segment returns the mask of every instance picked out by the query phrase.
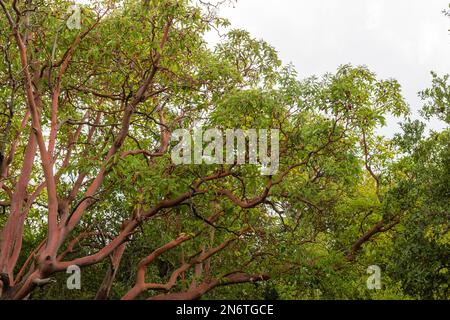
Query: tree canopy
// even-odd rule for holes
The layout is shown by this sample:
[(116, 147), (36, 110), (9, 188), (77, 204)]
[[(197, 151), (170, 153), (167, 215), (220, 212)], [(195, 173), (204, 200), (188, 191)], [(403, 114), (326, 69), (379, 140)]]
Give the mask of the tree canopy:
[[(97, 1), (80, 7), (80, 28), (70, 28), (66, 21), (73, 13), (71, 0), (1, 1), (0, 31), (0, 127), (0, 299), (216, 299), (235, 298), (262, 299), (449, 299), (450, 130), (426, 132), (426, 120), (435, 117), (449, 124), (450, 104), (450, 76), (433, 74), (430, 88), (422, 91), (424, 121), (410, 120), (409, 108), (395, 79), (381, 79), (365, 66), (344, 65), (325, 75), (300, 80), (293, 66), (284, 64), (271, 44), (254, 38), (245, 30), (230, 29), (228, 21), (218, 16), (213, 4), (185, 0)], [(279, 129), (279, 169), (273, 175), (261, 175), (261, 167), (253, 164), (173, 164), (170, 151), (177, 142), (171, 137), (174, 130), (199, 128)], [(402, 133), (389, 140), (377, 133), (388, 115), (403, 117)], [(382, 289), (369, 291), (366, 285), (368, 266), (378, 265), (382, 272)], [(69, 266), (81, 267), (82, 289), (70, 290), (65, 286)], [(208, 30), (228, 28), (218, 45), (211, 47), (204, 38)]]

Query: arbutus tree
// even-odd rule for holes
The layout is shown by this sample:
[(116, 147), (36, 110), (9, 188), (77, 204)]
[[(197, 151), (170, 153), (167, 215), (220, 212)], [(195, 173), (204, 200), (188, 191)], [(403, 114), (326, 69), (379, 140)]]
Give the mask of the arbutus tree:
[[(328, 262), (334, 273), (342, 269), (341, 263), (352, 264), (364, 245), (380, 234), (393, 232), (410, 208), (393, 206), (397, 201), (390, 190), (397, 185), (380, 174), (394, 161), (389, 146), (373, 133), (388, 113), (402, 115), (408, 112), (396, 80), (378, 80), (366, 67), (341, 66), (336, 74), (299, 81), (292, 67), (282, 65), (273, 47), (241, 30), (232, 30), (211, 50), (203, 37), (208, 30), (228, 26), (227, 22), (216, 15), (214, 5), (180, 0), (129, 2), (102, 1), (81, 7), (81, 29), (67, 27), (69, 1), (0, 1), (2, 12), (0, 41), (3, 61), (0, 67), (1, 91), (0, 204), (2, 208), (0, 248), (1, 299), (24, 299), (44, 285), (52, 286), (52, 278), (75, 264), (85, 271), (98, 264), (108, 264), (94, 296), (98, 299), (109, 299), (115, 280), (128, 283), (120, 296), (124, 299), (197, 299), (217, 288), (236, 284), (264, 282), (281, 274)], [(200, 125), (206, 128), (280, 129), (280, 168), (273, 176), (264, 176), (257, 165), (174, 165), (170, 156), (172, 131), (182, 128), (192, 130)], [(308, 256), (308, 243), (323, 247), (334, 246), (341, 259), (322, 258), (322, 249)], [(342, 204), (362, 197), (360, 188), (369, 189), (370, 201), (343, 209)], [(342, 232), (350, 219), (361, 229)], [(123, 281), (122, 272), (132, 275), (133, 282)], [(124, 258), (135, 263), (122, 267)]]

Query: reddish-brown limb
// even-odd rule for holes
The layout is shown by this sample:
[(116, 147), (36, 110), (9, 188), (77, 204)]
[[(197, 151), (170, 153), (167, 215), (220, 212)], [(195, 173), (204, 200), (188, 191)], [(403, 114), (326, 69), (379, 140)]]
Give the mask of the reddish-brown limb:
[(230, 199), (233, 203), (241, 207), (242, 208), (248, 209), (249, 208), (253, 208), (262, 203), (263, 203), (269, 194), (272, 184), (273, 183), (269, 182), (269, 185), (266, 187), (261, 195), (254, 198), (250, 200), (242, 200), (234, 195), (230, 190), (224, 189), (219, 190), (218, 193), (224, 195)]
[(356, 255), (361, 249), (364, 244), (372, 239), (376, 234), (380, 233), (385, 232), (392, 229), (396, 225), (400, 222), (400, 216), (396, 216), (395, 218), (390, 221), (381, 220), (378, 222), (370, 229), (362, 235), (359, 239), (354, 242), (346, 256), (346, 261), (354, 261)]
[(99, 234), (99, 232), (97, 231), (87, 231), (81, 233), (69, 243), (66, 249), (59, 256), (58, 254), (57, 260), (60, 261), (64, 259), (67, 255), (74, 252), (76, 246), (80, 244), (82, 241), (91, 237)]
[[(168, 291), (175, 286), (179, 277), (188, 270), (194, 266), (202, 263), (210, 258), (230, 245), (230, 244), (238, 239), (238, 237), (234, 237), (229, 239), (228, 239), (216, 247), (210, 249), (202, 253), (197, 257), (192, 258), (189, 262), (184, 263), (172, 273), (167, 283), (145, 283), (145, 269), (141, 269), (137, 279), (136, 284), (122, 299), (125, 300), (131, 300), (136, 298), (140, 294), (146, 291), (151, 290), (161, 290)], [(145, 262), (154, 260), (150, 256), (143, 260)], [(172, 247), (179, 245), (172, 242)], [(241, 232), (241, 234), (245, 233), (248, 230), (246, 229)], [(147, 263), (145, 268), (149, 265)]]
[(36, 254), (42, 249), (47, 240), (48, 239), (45, 239), (31, 252), (26, 260), (17, 274), (16, 278), (14, 279), (14, 283), (17, 283), (21, 281), (23, 277), (24, 276), (29, 264), (36, 258)]
[(255, 283), (261, 281), (266, 281), (270, 279), (270, 276), (266, 274), (249, 274), (242, 272), (238, 271), (229, 274), (222, 277), (208, 280), (199, 285), (189, 289), (189, 290), (182, 292), (163, 294), (151, 297), (147, 300), (195, 300), (201, 298), (205, 294), (219, 286), (224, 286), (236, 284), (249, 283)]
[(141, 293), (146, 290), (145, 276), (147, 267), (158, 257), (162, 254), (168, 251), (193, 237), (183, 234), (176, 239), (166, 244), (152, 252), (151, 254), (139, 262), (135, 286), (123, 297), (124, 300), (128, 300), (133, 299)]
[(109, 299), (111, 292), (113, 283), (116, 277), (119, 266), (126, 248), (126, 243), (121, 244), (114, 252), (111, 258), (111, 260), (104, 278), (100, 287), (96, 294), (95, 299), (98, 300), (105, 300)]
[(21, 231), (21, 221), (23, 220), (22, 209), (26, 195), (26, 189), (29, 182), (36, 152), (37, 145), (35, 137), (31, 132), (28, 144), (25, 151), (24, 162), (21, 173), (11, 200), (11, 209), (9, 218), (2, 232), (2, 239), (0, 257), (0, 272), (8, 274), (11, 283), (13, 278), (12, 272), (16, 263), (17, 259), (10, 259), (13, 257), (17, 257), (21, 247), (21, 240), (22, 236)]

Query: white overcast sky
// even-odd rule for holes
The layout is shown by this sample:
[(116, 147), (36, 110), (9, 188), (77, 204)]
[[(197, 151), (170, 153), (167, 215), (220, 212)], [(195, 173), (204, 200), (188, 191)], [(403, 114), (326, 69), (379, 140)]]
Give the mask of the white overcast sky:
[[(431, 82), (430, 70), (434, 70), (439, 74), (450, 73), (450, 19), (441, 12), (448, 7), (449, 0), (239, 0), (232, 6), (225, 6), (220, 9), (220, 15), (230, 20), (232, 28), (240, 28), (249, 31), (254, 37), (264, 39), (276, 48), (284, 63), (292, 62), (302, 78), (312, 75), (321, 75), (327, 72), (334, 72), (340, 64), (366, 65), (381, 78), (396, 78), (402, 86), (405, 98), (415, 113), (421, 107), (421, 102), (416, 93), (429, 86)], [(383, 134), (389, 136), (398, 131), (397, 119), (389, 119), (387, 127), (382, 130)], [(443, 124), (433, 121), (430, 127), (436, 129), (442, 128)], [(212, 42), (215, 36), (210, 36)]]

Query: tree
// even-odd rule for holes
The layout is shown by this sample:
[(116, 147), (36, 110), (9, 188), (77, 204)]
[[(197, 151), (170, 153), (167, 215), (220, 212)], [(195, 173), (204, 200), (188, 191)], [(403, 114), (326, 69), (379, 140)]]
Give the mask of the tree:
[[(428, 137), (424, 136), (425, 124), (417, 120), (413, 122), (407, 122), (402, 125), (404, 131), (403, 135), (397, 135), (396, 140), (402, 151), (411, 154), (399, 162), (406, 176), (401, 181), (409, 186), (408, 193), (413, 195), (415, 201), (414, 210), (405, 223), (404, 231), (398, 234), (395, 242), (393, 253), (396, 257), (390, 269), (395, 276), (402, 280), (405, 291), (412, 296), (428, 299), (447, 299), (449, 295), (448, 289), (449, 275), (449, 214), (450, 204), (449, 200), (450, 192), (449, 186), (450, 132), (448, 127), (441, 132), (432, 132)], [(426, 118), (437, 117), (449, 123), (449, 107), (448, 94), (450, 88), (447, 75), (439, 79), (436, 74), (432, 72), (432, 88), (424, 90), (421, 94), (425, 101), (423, 112)]]
[[(237, 296), (238, 284), (250, 283), (265, 286), (267, 295), (299, 298), (304, 286), (311, 298), (317, 288), (325, 297), (339, 297), (338, 288), (345, 288), (344, 297), (368, 297), (368, 293), (355, 288), (364, 273), (356, 262), (359, 257), (370, 264), (371, 259), (363, 249), (374, 245), (374, 239), (386, 240), (415, 208), (401, 178), (407, 171), (397, 164), (393, 143), (375, 135), (376, 128), (383, 125), (385, 114), (406, 115), (408, 110), (395, 80), (381, 80), (365, 67), (341, 66), (336, 73), (299, 81), (294, 69), (281, 63), (273, 47), (242, 30), (231, 30), (215, 48), (210, 49), (204, 39), (205, 31), (229, 24), (215, 14), (212, 5), (183, 0), (127, 1), (123, 2), (101, 1), (81, 8), (81, 29), (66, 27), (69, 1), (0, 1), (3, 13), (0, 41), (4, 64), (0, 65), (2, 111), (0, 121), (2, 128), (0, 155), (0, 204), (2, 208), (0, 248), (1, 299), (12, 299), (64, 297), (138, 299), (198, 299), (205, 295), (210, 297)], [(261, 166), (252, 164), (175, 165), (169, 153), (175, 143), (171, 133), (182, 128), (192, 131), (200, 125), (204, 128), (234, 129), (271, 128), (280, 130), (280, 162), (278, 171), (269, 176), (261, 175)], [(65, 271), (72, 265), (79, 266), (89, 283), (78, 293), (64, 291)], [(249, 297), (263, 297), (246, 285)], [(344, 273), (353, 281), (349, 285), (339, 280)]]

